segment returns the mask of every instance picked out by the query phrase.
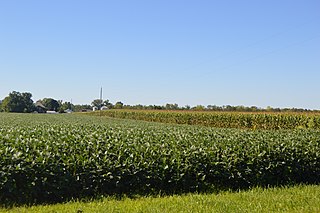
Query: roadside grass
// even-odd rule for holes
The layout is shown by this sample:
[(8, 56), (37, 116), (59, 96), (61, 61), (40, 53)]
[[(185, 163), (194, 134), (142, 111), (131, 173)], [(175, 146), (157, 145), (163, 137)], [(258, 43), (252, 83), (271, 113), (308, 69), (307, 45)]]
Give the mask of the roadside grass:
[(250, 190), (237, 192), (224, 192), (216, 194), (194, 194), (178, 195), (162, 197), (150, 197), (128, 198), (118, 199), (109, 197), (94, 201), (86, 202), (75, 201), (62, 204), (19, 207), (7, 208), (0, 208), (0, 212), (18, 212), (16, 213), (33, 212), (39, 213), (48, 212), (52, 213), (69, 212), (81, 213), (92, 212), (128, 212), (132, 213), (155, 212), (163, 213), (170, 212), (255, 212), (288, 212), (292, 213), (303, 212), (320, 212), (320, 185), (297, 185), (299, 186), (288, 187), (268, 188), (270, 189), (255, 188)]

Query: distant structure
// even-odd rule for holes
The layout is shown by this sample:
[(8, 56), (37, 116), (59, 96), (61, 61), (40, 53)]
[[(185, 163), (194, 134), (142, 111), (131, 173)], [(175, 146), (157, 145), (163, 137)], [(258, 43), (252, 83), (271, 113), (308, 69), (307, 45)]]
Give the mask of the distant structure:
[(70, 113), (74, 112), (70, 109), (68, 109), (63, 111), (66, 113)]
[(54, 111), (46, 111), (47, 114), (58, 114), (58, 112)]
[(103, 106), (102, 105), (101, 110), (107, 110), (110, 109), (106, 106)]
[(38, 100), (35, 104), (36, 111), (35, 109), (35, 111), (39, 113), (46, 113), (47, 112), (47, 108), (39, 101)]

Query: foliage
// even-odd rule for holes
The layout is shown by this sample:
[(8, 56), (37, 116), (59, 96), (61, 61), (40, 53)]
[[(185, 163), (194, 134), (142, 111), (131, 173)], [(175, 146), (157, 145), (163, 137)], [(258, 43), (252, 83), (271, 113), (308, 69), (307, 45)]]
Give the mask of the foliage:
[(92, 109), (91, 105), (85, 104), (86, 105), (81, 105), (77, 104), (79, 105), (74, 105), (74, 111), (76, 112), (89, 111), (87, 110), (91, 111)]
[(64, 111), (69, 109), (70, 110), (74, 111), (75, 110), (75, 106), (70, 102), (65, 102), (63, 103), (62, 103), (60, 107), (60, 111)]
[(201, 105), (198, 105), (194, 107), (193, 110), (202, 111), (206, 110), (205, 109), (205, 107)]
[(60, 103), (56, 100), (52, 98), (43, 98), (45, 99), (41, 100), (41, 103), (50, 111), (57, 111), (55, 112), (59, 111), (60, 107)]
[(168, 110), (175, 110), (179, 109), (179, 108), (178, 104), (171, 104), (167, 103), (165, 106), (165, 109)]
[(0, 114), (0, 203), (56, 202), (73, 198), (90, 197), (105, 194), (117, 194), (172, 193), (200, 191), (204, 191), (210, 188), (223, 189), (236, 189), (257, 186), (283, 185), (297, 183), (320, 183), (320, 131), (314, 130), (257, 131), (230, 129), (218, 129), (195, 126), (180, 126), (111, 119), (74, 115), (16, 114)]
[(34, 106), (32, 98), (31, 100), (32, 94), (27, 92), (22, 93), (14, 91), (13, 91), (3, 100), (1, 105), (4, 112), (20, 112), (18, 113), (26, 112), (31, 112), (34, 110)]
[[(107, 107), (108, 109), (112, 109), (114, 107), (112, 103), (108, 100), (106, 100), (103, 102), (103, 106)], [(118, 108), (122, 108), (123, 104), (122, 102), (118, 102), (115, 104), (118, 104), (118, 106), (121, 106)]]
[(121, 102), (119, 101), (115, 103), (114, 108), (117, 109), (122, 109), (124, 104)]
[[(320, 114), (312, 113), (249, 113), (227, 112), (213, 112), (179, 111), (145, 110), (111, 110), (107, 111), (104, 111), (102, 115), (110, 117), (140, 120), (165, 123), (196, 125), (223, 128), (236, 128), (259, 129), (296, 129), (301, 128), (320, 129)], [(99, 115), (96, 113), (91, 111), (90, 115)]]
[(96, 99), (94, 100), (93, 100), (91, 104), (92, 106), (97, 108), (99, 111), (100, 109), (103, 105), (103, 101), (100, 99)]
[[(109, 109), (113, 108), (113, 104), (108, 101), (110, 100), (106, 100), (104, 101), (100, 99), (97, 99), (93, 100), (91, 104), (92, 106), (97, 108), (98, 110), (102, 109), (100, 108), (104, 106), (107, 107)], [(120, 101), (118, 104), (119, 105), (121, 103), (123, 105)]]

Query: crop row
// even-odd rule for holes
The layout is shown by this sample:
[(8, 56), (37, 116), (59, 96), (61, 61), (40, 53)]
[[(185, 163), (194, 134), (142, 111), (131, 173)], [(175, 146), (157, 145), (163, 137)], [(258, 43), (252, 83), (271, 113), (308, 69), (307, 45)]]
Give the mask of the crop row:
[(16, 115), (0, 113), (0, 203), (57, 202), (75, 198), (114, 194), (176, 193), (198, 191), (204, 191), (210, 189), (235, 189), (259, 186), (300, 183), (320, 183), (320, 132), (315, 130), (300, 130), (260, 131), (229, 129), (219, 129), (195, 126), (184, 126), (157, 124), (143, 122), (92, 117), (88, 116), (60, 115)]
[(282, 129), (295, 129), (299, 128), (320, 129), (320, 114), (304, 113), (251, 113), (229, 112), (216, 112), (172, 111), (150, 110), (106, 110), (108, 111), (96, 112), (90, 112), (89, 115), (101, 115), (116, 118), (120, 118), (140, 120), (155, 122), (180, 124), (197, 125), (222, 128), (236, 128), (259, 129), (273, 130)]

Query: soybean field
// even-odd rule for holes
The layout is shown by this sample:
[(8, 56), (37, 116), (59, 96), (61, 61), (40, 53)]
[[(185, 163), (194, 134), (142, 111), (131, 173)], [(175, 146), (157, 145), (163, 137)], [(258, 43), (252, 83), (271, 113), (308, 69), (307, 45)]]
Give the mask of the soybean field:
[(283, 185), (291, 185), (303, 183), (310, 184), (318, 184), (320, 180), (320, 131), (317, 127), (317, 118), (312, 120), (314, 126), (302, 126), (298, 128), (281, 128), (277, 130), (265, 128), (220, 128), (192, 125), (163, 124), (150, 122), (73, 114), (52, 115), (44, 114), (16, 114), (0, 113), (0, 204), (16, 203), (14, 204), (62, 202), (67, 200), (81, 198), (93, 198), (103, 195), (116, 195), (177, 194), (189, 192), (208, 192), (212, 191), (246, 189), (257, 186), (265, 187)]

